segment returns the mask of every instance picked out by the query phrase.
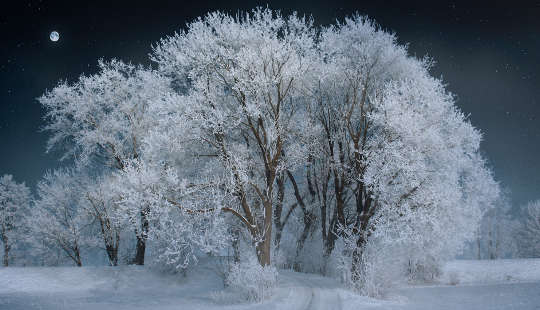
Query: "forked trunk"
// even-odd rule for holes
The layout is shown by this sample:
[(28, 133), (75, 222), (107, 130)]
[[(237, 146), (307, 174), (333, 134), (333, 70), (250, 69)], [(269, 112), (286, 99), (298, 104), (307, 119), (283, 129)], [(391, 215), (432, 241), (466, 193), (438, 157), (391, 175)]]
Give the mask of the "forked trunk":
[(118, 264), (118, 246), (107, 246), (106, 250), (111, 266), (117, 266)]

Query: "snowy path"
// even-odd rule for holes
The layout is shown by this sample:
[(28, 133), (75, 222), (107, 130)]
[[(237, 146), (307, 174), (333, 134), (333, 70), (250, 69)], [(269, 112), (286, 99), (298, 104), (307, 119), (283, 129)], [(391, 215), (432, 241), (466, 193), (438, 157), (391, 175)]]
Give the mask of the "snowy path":
[(301, 301), (301, 305), (293, 309), (306, 310), (319, 310), (330, 309), (341, 310), (341, 300), (338, 287), (341, 286), (333, 280), (314, 275), (302, 274), (285, 271), (281, 271), (281, 277), (282, 281), (288, 284), (291, 290), (296, 292), (296, 294), (289, 297)]

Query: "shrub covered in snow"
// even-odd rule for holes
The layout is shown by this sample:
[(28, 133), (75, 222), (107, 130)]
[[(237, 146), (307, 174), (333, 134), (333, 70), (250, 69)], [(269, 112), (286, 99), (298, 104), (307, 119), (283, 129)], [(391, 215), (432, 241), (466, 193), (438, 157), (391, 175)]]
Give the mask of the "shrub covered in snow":
[(240, 263), (232, 264), (230, 271), (227, 276), (226, 282), (232, 289), (236, 290), (240, 293), (242, 298), (251, 301), (261, 301), (271, 295), (273, 289), (277, 283), (277, 269), (273, 266), (261, 266), (257, 260), (253, 258)]
[(343, 283), (363, 295), (374, 297), (380, 297), (384, 296), (388, 289), (396, 283), (405, 279), (407, 257), (403, 247), (398, 244), (391, 245), (381, 241), (380, 239), (371, 239), (364, 245), (358, 268), (351, 271), (352, 261), (352, 253), (356, 247), (356, 238), (351, 229), (344, 228), (339, 231), (344, 236), (336, 249), (339, 254), (335, 255), (338, 262), (338, 271)]

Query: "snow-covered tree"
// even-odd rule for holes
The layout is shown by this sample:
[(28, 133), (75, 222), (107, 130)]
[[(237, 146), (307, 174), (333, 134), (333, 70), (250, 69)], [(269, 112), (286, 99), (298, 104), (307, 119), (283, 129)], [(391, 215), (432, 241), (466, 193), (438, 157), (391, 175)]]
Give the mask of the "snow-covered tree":
[(324, 129), (319, 157), (311, 161), (311, 176), (319, 175), (319, 180), (312, 179), (310, 183), (318, 185), (313, 187), (320, 193), (321, 219), (326, 258), (333, 250), (337, 236), (336, 232), (338, 227), (352, 224), (365, 227), (375, 205), (370, 191), (363, 179), (366, 154), (365, 148), (369, 137), (373, 135), (371, 121), (368, 117), (387, 82), (409, 75), (415, 75), (423, 71), (424, 63), (408, 57), (404, 47), (397, 45), (396, 38), (380, 29), (369, 19), (359, 16), (346, 19), (344, 23), (324, 28), (321, 33), (319, 46), (321, 58), (318, 70), (318, 79), (313, 81), (313, 93), (318, 104), (315, 108), (315, 117)]
[(540, 199), (535, 201), (532, 201), (522, 207), (522, 222), (517, 235), (519, 242), (520, 254), (527, 257), (540, 257)]
[(369, 238), (381, 241), (369, 243), (378, 246), (396, 246), (400, 243), (409, 248), (414, 264), (418, 266), (450, 256), (461, 248), (463, 242), (473, 236), (484, 209), (489, 208), (498, 195), (498, 187), (479, 154), (480, 134), (454, 105), (454, 98), (445, 91), (443, 83), (429, 75), (430, 59), (418, 60), (408, 56), (405, 47), (398, 45), (394, 36), (383, 31), (367, 18), (355, 16), (341, 24), (327, 28), (322, 33), (320, 46), (325, 62), (314, 92), (322, 107), (317, 114), (325, 130), (326, 142), (318, 165), (323, 167), (321, 175), (329, 175), (319, 188), (329, 185), (333, 187), (330, 218), (321, 222), (330, 224), (325, 239), (327, 256), (333, 249), (333, 241), (339, 232), (349, 230), (348, 236), (356, 236), (356, 244), (352, 249), (352, 282), (362, 280), (362, 254)]
[(489, 259), (510, 258), (517, 254), (517, 235), (519, 226), (519, 222), (513, 219), (510, 213), (512, 207), (507, 193), (503, 193), (495, 204), (494, 208), (487, 211), (484, 215), (478, 229), (477, 237), (472, 243), (474, 250), (471, 254), (478, 259)]
[(140, 227), (139, 216), (132, 213), (132, 204), (142, 205), (146, 206), (146, 217), (153, 228), (146, 237), (153, 241), (153, 261), (176, 270), (182, 270), (196, 263), (201, 255), (216, 255), (229, 244), (230, 240), (224, 215), (219, 208), (214, 207), (223, 204), (223, 196), (219, 189), (211, 185), (204, 186), (187, 183), (185, 178), (180, 178), (175, 168), (160, 165), (154, 166), (148, 162), (138, 160), (131, 163), (117, 176), (125, 182), (114, 184), (121, 198), (118, 203), (120, 223), (131, 223), (130, 227)]
[(29, 214), (27, 221), (34, 246), (39, 252), (37, 255), (47, 256), (52, 251), (59, 249), (78, 266), (82, 266), (81, 249), (85, 242), (85, 237), (83, 231), (89, 224), (80, 205), (80, 200), (83, 192), (79, 178), (76, 171), (71, 169), (61, 169), (47, 172), (37, 186), (37, 198)]
[[(80, 77), (78, 81), (70, 86), (65, 81), (38, 99), (46, 110), (46, 118), (48, 122), (44, 129), (51, 133), (48, 143), (48, 151), (57, 146), (65, 148), (64, 157), (74, 156), (77, 164), (85, 166), (94, 165), (103, 169), (107, 167), (121, 171), (128, 161), (139, 157), (141, 141), (154, 122), (154, 115), (146, 111), (152, 101), (160, 100), (169, 90), (170, 81), (154, 71), (114, 60), (109, 62), (99, 61), (100, 72), (94, 75)], [(137, 236), (137, 252), (134, 259), (137, 264), (144, 264), (144, 257), (146, 242), (145, 233)], [(145, 215), (140, 206), (138, 214), (142, 217), (140, 230), (147, 231), (149, 227)]]
[(379, 105), (369, 114), (375, 133), (367, 142), (363, 180), (372, 192), (373, 202), (371, 214), (359, 240), (372, 237), (389, 244), (403, 244), (411, 249), (413, 264), (425, 270), (427, 264), (432, 264), (458, 253), (466, 240), (472, 239), (484, 211), (492, 207), (499, 194), (498, 186), (479, 154), (480, 135), (454, 106), (452, 97), (444, 92), (444, 88), (440, 82), (427, 76), (427, 71), (425, 77), (389, 84), (381, 95)]
[(12, 259), (9, 252), (16, 246), (17, 241), (21, 240), (23, 219), (31, 201), (30, 191), (24, 183), (18, 183), (13, 179), (12, 175), (3, 175), (0, 179), (0, 240), (3, 245), (3, 255), (2, 264), (7, 267)]
[(310, 21), (293, 15), (284, 19), (279, 13), (269, 10), (257, 9), (250, 13), (232, 17), (222, 13), (212, 13), (188, 25), (188, 30), (162, 40), (155, 48), (152, 57), (158, 64), (160, 71), (189, 87), (185, 95), (178, 99), (185, 107), (180, 109), (184, 115), (178, 115), (197, 128), (193, 138), (201, 144), (199, 148), (214, 156), (221, 165), (221, 171), (213, 175), (219, 179), (213, 181), (228, 197), (221, 209), (234, 215), (251, 234), (256, 248), (257, 256), (261, 265), (270, 265), (270, 255), (274, 205), (276, 201), (276, 179), (281, 172), (287, 169), (293, 169), (307, 158), (307, 145), (313, 140), (307, 139), (316, 127), (310, 125), (306, 112), (307, 101), (305, 84), (313, 64), (311, 58), (315, 43)]

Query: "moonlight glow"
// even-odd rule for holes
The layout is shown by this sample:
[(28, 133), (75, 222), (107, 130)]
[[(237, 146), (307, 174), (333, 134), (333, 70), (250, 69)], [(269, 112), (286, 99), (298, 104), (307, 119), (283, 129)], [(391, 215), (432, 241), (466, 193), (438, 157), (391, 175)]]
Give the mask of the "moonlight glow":
[(58, 41), (60, 36), (59, 37), (59, 33), (56, 31), (52, 31), (50, 34), (50, 40), (54, 42)]

